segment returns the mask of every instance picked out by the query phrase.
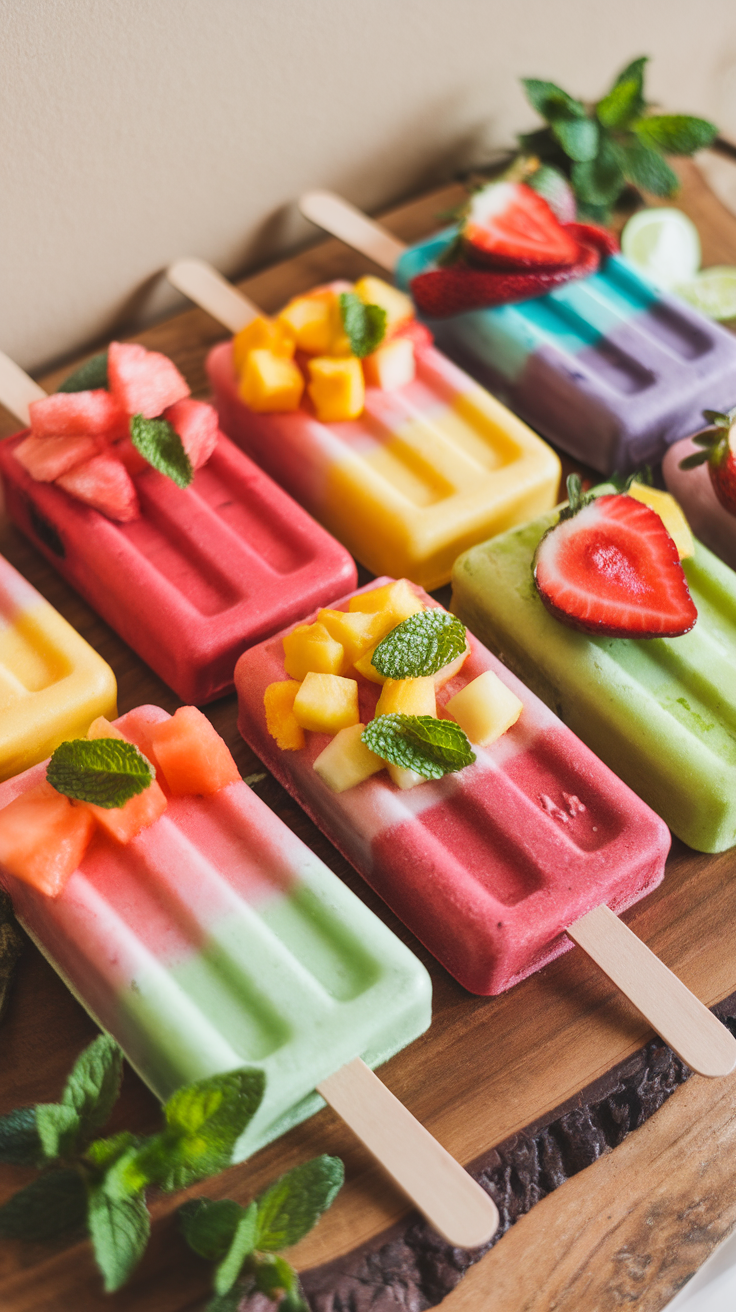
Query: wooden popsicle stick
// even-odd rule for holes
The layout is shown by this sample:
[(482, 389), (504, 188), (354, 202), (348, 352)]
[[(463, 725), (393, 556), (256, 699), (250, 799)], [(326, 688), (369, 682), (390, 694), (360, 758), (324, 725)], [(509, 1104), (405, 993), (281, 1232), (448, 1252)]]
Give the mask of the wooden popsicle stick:
[(205, 261), (195, 258), (183, 258), (168, 267), (167, 276), (172, 285), (232, 332), (237, 333), (262, 312), (219, 273), (215, 268)]
[(690, 1068), (704, 1076), (717, 1077), (729, 1074), (736, 1068), (736, 1041), (729, 1031), (625, 924), (604, 904), (582, 917), (567, 929), (567, 933), (598, 965), (649, 1021), (654, 1029)]
[(469, 1249), (481, 1246), (490, 1240), (499, 1226), (499, 1214), (494, 1202), (482, 1188), (415, 1118), (361, 1059), (357, 1058), (317, 1085), (317, 1091), (358, 1137), (439, 1234), (454, 1246)]
[(303, 194), (298, 202), (301, 213), (312, 222), (369, 258), (386, 270), (392, 273), (398, 260), (408, 247), (394, 235), (333, 192), (316, 190)]
[(46, 397), (47, 393), (11, 359), (0, 351), (0, 402), (26, 426), (30, 423), (29, 406), (31, 402)]

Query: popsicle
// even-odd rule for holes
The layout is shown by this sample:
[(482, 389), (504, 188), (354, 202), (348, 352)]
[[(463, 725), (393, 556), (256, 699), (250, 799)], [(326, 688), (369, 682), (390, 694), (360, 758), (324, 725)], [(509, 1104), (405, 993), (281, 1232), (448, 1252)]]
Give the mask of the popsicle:
[[(548, 294), (522, 302), (469, 312), (430, 323), (440, 347), (548, 440), (581, 461), (607, 474), (658, 461), (671, 443), (696, 429), (704, 405), (725, 409), (736, 401), (736, 340), (726, 330), (642, 276), (624, 256), (611, 256), (596, 274), (567, 284)], [(455, 235), (451, 227), (409, 248), (346, 202), (330, 192), (313, 191), (300, 198), (301, 213), (393, 273), (399, 287), (409, 289), (412, 278), (431, 267)]]
[(76, 631), (4, 558), (0, 556), (0, 780), (13, 775), (44, 759), (64, 739), (84, 732), (99, 714), (110, 718), (116, 714), (117, 683), (110, 667)]
[[(0, 464), (9, 515), (33, 543), (85, 599), (184, 700), (204, 703), (231, 689), (235, 660), (245, 644), (259, 640), (301, 613), (307, 596), (312, 605), (355, 581), (355, 567), (347, 552), (223, 435), (206, 464), (196, 472), (192, 484), (183, 489), (149, 466), (134, 478), (142, 514), (128, 522), (117, 523), (53, 483), (37, 481), (14, 455), (27, 436), (21, 433), (0, 443)], [(29, 421), (28, 405), (46, 394), (3, 355), (0, 359), (0, 398), (25, 424)]]
[[(439, 716), (451, 717), (455, 697), (489, 671), (523, 704), (519, 720), (490, 746), (473, 746), (476, 760), (464, 768), (407, 789), (405, 776), (395, 783), (380, 766), (351, 788), (325, 778), (325, 733), (311, 732), (285, 749), (278, 745), (264, 707), (265, 689), (284, 680), (286, 649), (293, 655), (286, 631), (243, 653), (236, 668), (240, 732), (255, 752), (369, 884), (462, 985), (477, 994), (497, 994), (517, 984), (577, 943), (589, 953), (690, 1065), (711, 1076), (734, 1068), (736, 1044), (711, 1015), (618, 919), (618, 915), (659, 885), (671, 839), (665, 825), (531, 692), (469, 633), (470, 654), (458, 672), (435, 691)], [(379, 685), (359, 677), (360, 725), (345, 731), (359, 733), (375, 714)], [(381, 578), (352, 596), (361, 599), (389, 582)], [(333, 603), (332, 612), (349, 610), (350, 596)], [(429, 607), (437, 604), (415, 587), (416, 596)]]
[(680, 465), (682, 460), (694, 454), (698, 449), (691, 438), (683, 438), (668, 449), (662, 464), (662, 471), (667, 489), (681, 505), (695, 534), (709, 549), (732, 569), (736, 569), (736, 516), (731, 514), (722, 506), (715, 493), (706, 466), (702, 465), (690, 470), (681, 470)]
[[(453, 560), (464, 547), (525, 518), (555, 501), (560, 465), (551, 449), (429, 343), (415, 342), (416, 378), (389, 391), (371, 384), (365, 388), (365, 409), (357, 418), (321, 423), (308, 401), (290, 413), (256, 413), (239, 396), (230, 341), (212, 349), (206, 364), (222, 426), (231, 438), (346, 545), (357, 559), (374, 573), (399, 572), (432, 589), (448, 582)], [(167, 271), (173, 284), (235, 333), (260, 312), (203, 261), (181, 259)]]
[[(95, 1020), (114, 1035), (145, 1082), (163, 1100), (185, 1082), (244, 1065), (261, 1067), (267, 1076), (263, 1102), (237, 1146), (233, 1160), (241, 1160), (330, 1101), (446, 1239), (469, 1248), (487, 1241), (498, 1225), (498, 1214), (490, 1198), (370, 1072), (425, 1031), (431, 1020), (431, 983), (422, 964), (238, 778), (205, 797), (184, 793), (167, 756), (155, 733), (173, 722), (166, 712), (150, 705), (127, 713), (112, 728), (158, 757), (157, 776), (173, 790), (161, 815), (124, 845), (99, 831), (58, 896), (52, 897), (0, 867), (21, 923)], [(45, 763), (0, 786), (0, 842), (9, 860), (2, 810), (45, 778)]]

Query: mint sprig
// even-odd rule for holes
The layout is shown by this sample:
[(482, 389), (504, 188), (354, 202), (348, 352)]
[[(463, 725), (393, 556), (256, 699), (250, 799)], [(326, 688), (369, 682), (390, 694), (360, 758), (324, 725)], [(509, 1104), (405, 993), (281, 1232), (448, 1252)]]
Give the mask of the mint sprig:
[(152, 467), (169, 478), (179, 487), (183, 489), (189, 486), (194, 476), (193, 467), (179, 435), (171, 424), (163, 418), (147, 419), (140, 414), (135, 414), (130, 421), (130, 436), (135, 448)]
[(460, 655), (466, 648), (466, 633), (464, 625), (454, 616), (439, 608), (431, 608), (415, 613), (396, 626), (375, 648), (371, 661), (376, 670), (391, 679), (405, 679), (431, 676)]
[(58, 386), (57, 391), (67, 393), (108, 388), (108, 351), (106, 350), (93, 356), (72, 373)]
[(457, 771), (474, 762), (476, 758), (465, 733), (456, 722), (428, 716), (391, 714), (377, 717), (369, 723), (361, 736), (362, 742), (379, 757), (397, 766), (414, 770), (428, 779), (439, 779), (448, 773)]
[(353, 354), (362, 358), (374, 352), (385, 337), (387, 316), (384, 308), (373, 304), (366, 304), (354, 292), (346, 292), (339, 295), (339, 307), (344, 330), (349, 339)]
[(57, 791), (72, 799), (88, 802), (109, 809), (120, 807), (128, 800), (148, 788), (155, 778), (155, 770), (145, 756), (131, 743), (123, 739), (111, 738), (79, 739), (63, 742), (51, 756), (46, 773), (47, 780)]

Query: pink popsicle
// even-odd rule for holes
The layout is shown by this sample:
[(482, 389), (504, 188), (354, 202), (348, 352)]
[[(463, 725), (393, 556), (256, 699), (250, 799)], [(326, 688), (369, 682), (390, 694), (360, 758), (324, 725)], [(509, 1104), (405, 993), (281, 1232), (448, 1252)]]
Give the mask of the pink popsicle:
[(680, 462), (700, 449), (690, 438), (684, 438), (669, 448), (663, 461), (662, 469), (667, 489), (681, 505), (694, 534), (716, 555), (732, 568), (736, 570), (736, 516), (730, 514), (719, 501), (713, 488), (707, 466), (703, 464), (691, 470), (680, 470)]

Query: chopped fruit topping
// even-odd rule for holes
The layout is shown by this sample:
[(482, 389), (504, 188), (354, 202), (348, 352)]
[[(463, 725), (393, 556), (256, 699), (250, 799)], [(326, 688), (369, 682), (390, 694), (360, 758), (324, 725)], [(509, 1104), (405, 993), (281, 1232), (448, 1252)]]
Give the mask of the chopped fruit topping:
[(44, 780), (22, 793), (0, 811), (0, 861), (10, 873), (52, 898), (61, 893), (69, 878), (81, 862), (94, 830), (94, 819), (88, 807), (74, 804)]
[(153, 781), (144, 792), (130, 798), (121, 806), (111, 809), (91, 804), (87, 805), (99, 826), (113, 839), (122, 844), (127, 844), (145, 828), (154, 823), (165, 811), (167, 804), (166, 796), (157, 782)]
[(263, 316), (258, 316), (237, 333), (233, 339), (233, 361), (235, 370), (239, 375), (243, 372), (248, 355), (252, 350), (265, 348), (275, 355), (289, 359), (293, 358), (296, 346), (296, 334), (286, 321), (269, 319)]
[(129, 474), (133, 477), (150, 469), (151, 465), (134, 445), (130, 437), (117, 442), (110, 448), (110, 452), (120, 459)]
[(194, 471), (208, 462), (216, 446), (219, 438), (218, 416), (213, 407), (207, 403), (189, 398), (185, 398), (164, 410), (163, 418), (173, 427), (180, 439)]
[(124, 436), (127, 431), (126, 413), (119, 401), (105, 389), (70, 393), (57, 393), (32, 402), (29, 407), (31, 433), (36, 437), (85, 436), (104, 436), (111, 440)]
[(127, 415), (141, 414), (146, 418), (156, 418), (167, 408), (190, 394), (188, 385), (172, 361), (159, 352), (148, 350), (139, 344), (112, 342), (108, 352), (108, 375), (110, 391), (120, 404)]
[(386, 682), (387, 676), (382, 673), (375, 668), (372, 662), (373, 655), (378, 644), (370, 648), (359, 658), (354, 663), (354, 667), (357, 672), (365, 678), (372, 682), (382, 684)]
[(363, 359), (363, 367), (366, 384), (386, 390), (394, 390), (407, 385), (414, 380), (416, 371), (413, 341), (407, 336), (397, 336), (384, 343), (374, 352)]
[(581, 242), (578, 246), (579, 257), (575, 263), (548, 270), (517, 272), (474, 268), (461, 264), (429, 270), (416, 276), (411, 282), (411, 290), (419, 310), (429, 318), (442, 318), (467, 311), (521, 301), (540, 296), (571, 280), (586, 277), (598, 269), (600, 261), (599, 251), (592, 246)]
[(330, 352), (333, 342), (342, 335), (342, 325), (336, 292), (331, 289), (325, 289), (292, 299), (280, 313), (277, 320), (294, 333), (297, 348), (311, 354), (321, 355)]
[(358, 686), (356, 681), (336, 675), (308, 672), (304, 679), (294, 701), (294, 715), (302, 728), (318, 732), (334, 734), (341, 729), (358, 723), (360, 719), (358, 705)]
[(691, 531), (681, 507), (671, 494), (634, 480), (627, 489), (628, 495), (648, 506), (658, 514), (676, 545), (681, 560), (690, 557), (694, 554), (694, 543)]
[(389, 776), (392, 782), (402, 790), (412, 789), (418, 785), (426, 782), (425, 776), (415, 770), (397, 765), (391, 762), (386, 762), (386, 768)]
[(376, 755), (362, 742), (363, 724), (357, 723), (339, 731), (314, 761), (313, 768), (333, 792), (339, 793), (353, 787), (385, 767), (385, 761)]
[(489, 669), (469, 683), (445, 704), (445, 711), (456, 720), (471, 742), (480, 746), (488, 746), (505, 733), (518, 719), (523, 709), (523, 702)]
[(542, 196), (524, 183), (503, 181), (491, 183), (473, 194), (461, 229), (463, 244), (473, 258), (497, 268), (551, 268), (574, 264), (579, 256), (576, 240), (560, 223), (547, 202)]
[(365, 400), (365, 384), (360, 360), (353, 356), (340, 358), (325, 356), (319, 356), (308, 361), (310, 380), (307, 390), (314, 405), (317, 417), (321, 422), (332, 422), (356, 418), (362, 413)]
[(645, 504), (624, 494), (606, 495), (591, 499), (580, 496), (580, 479), (573, 475), (567, 480), (571, 506), (541, 540), (534, 558), (534, 579), (543, 604), (558, 620), (589, 634), (611, 637), (675, 637), (690, 631), (697, 617), (675, 544), (659, 516)]
[(370, 275), (357, 280), (354, 289), (355, 293), (365, 305), (376, 305), (385, 311), (386, 319), (386, 333), (388, 337), (399, 325), (414, 318), (414, 308), (410, 297), (381, 279)]
[(89, 436), (37, 437), (31, 434), (18, 444), (14, 451), (15, 457), (36, 481), (51, 482), (81, 463), (86, 462), (100, 452), (99, 439)]
[(268, 732), (276, 741), (281, 750), (299, 750), (305, 746), (304, 732), (293, 713), (293, 703), (301, 684), (292, 680), (271, 683), (264, 691), (264, 705)]
[(384, 611), (391, 617), (391, 622), (387, 627), (387, 631), (413, 614), (425, 609), (423, 603), (417, 596), (408, 580), (403, 579), (360, 593), (352, 598), (349, 603), (349, 611), (369, 612)]
[(447, 773), (459, 770), (476, 760), (462, 727), (452, 721), (426, 716), (387, 714), (372, 720), (363, 733), (363, 742), (379, 756), (397, 766), (416, 771), (426, 779), (439, 779)]
[(433, 335), (427, 326), (418, 322), (415, 318), (399, 325), (392, 337), (407, 337), (412, 341), (416, 358), (416, 351), (425, 349), (433, 344)]
[(687, 470), (707, 461), (710, 479), (718, 500), (730, 514), (736, 515), (736, 407), (727, 413), (704, 410), (704, 417), (714, 426), (694, 436), (693, 441), (703, 449), (680, 461), (680, 468)]
[(249, 351), (239, 387), (239, 394), (248, 407), (257, 413), (286, 412), (298, 409), (304, 389), (304, 378), (298, 366), (293, 360), (263, 348)]
[(452, 680), (462, 667), (470, 654), (470, 646), (466, 639), (466, 645), (464, 650), (453, 660), (444, 665), (433, 675), (433, 681), (437, 690), (448, 682)]
[(383, 686), (375, 711), (375, 717), (394, 713), (415, 716), (436, 716), (436, 696), (434, 679), (430, 676), (417, 678), (395, 679), (387, 678)]
[(111, 519), (121, 522), (128, 522), (139, 517), (140, 509), (134, 485), (123, 463), (111, 453), (97, 456), (76, 466), (56, 480), (57, 484), (73, 496), (101, 512)]
[(317, 622), (310, 625), (301, 625), (283, 637), (285, 671), (295, 680), (302, 681), (308, 672), (330, 674), (341, 674), (345, 660), (342, 644), (336, 641), (322, 623)]
[(155, 753), (172, 794), (177, 795), (193, 794), (209, 795), (240, 779), (239, 771), (227, 746), (205, 715), (192, 705), (178, 708), (172, 717), (153, 726), (151, 736)]
[(126, 736), (122, 734), (120, 730), (103, 716), (98, 716), (91, 724), (87, 733), (87, 739), (92, 740), (103, 738), (116, 738), (124, 741)]
[(347, 612), (329, 609), (323, 609), (318, 612), (317, 620), (343, 648), (344, 654), (343, 662), (344, 668), (337, 672), (345, 674), (359, 657), (376, 644), (388, 631), (392, 624), (391, 617), (380, 612), (373, 613)]

